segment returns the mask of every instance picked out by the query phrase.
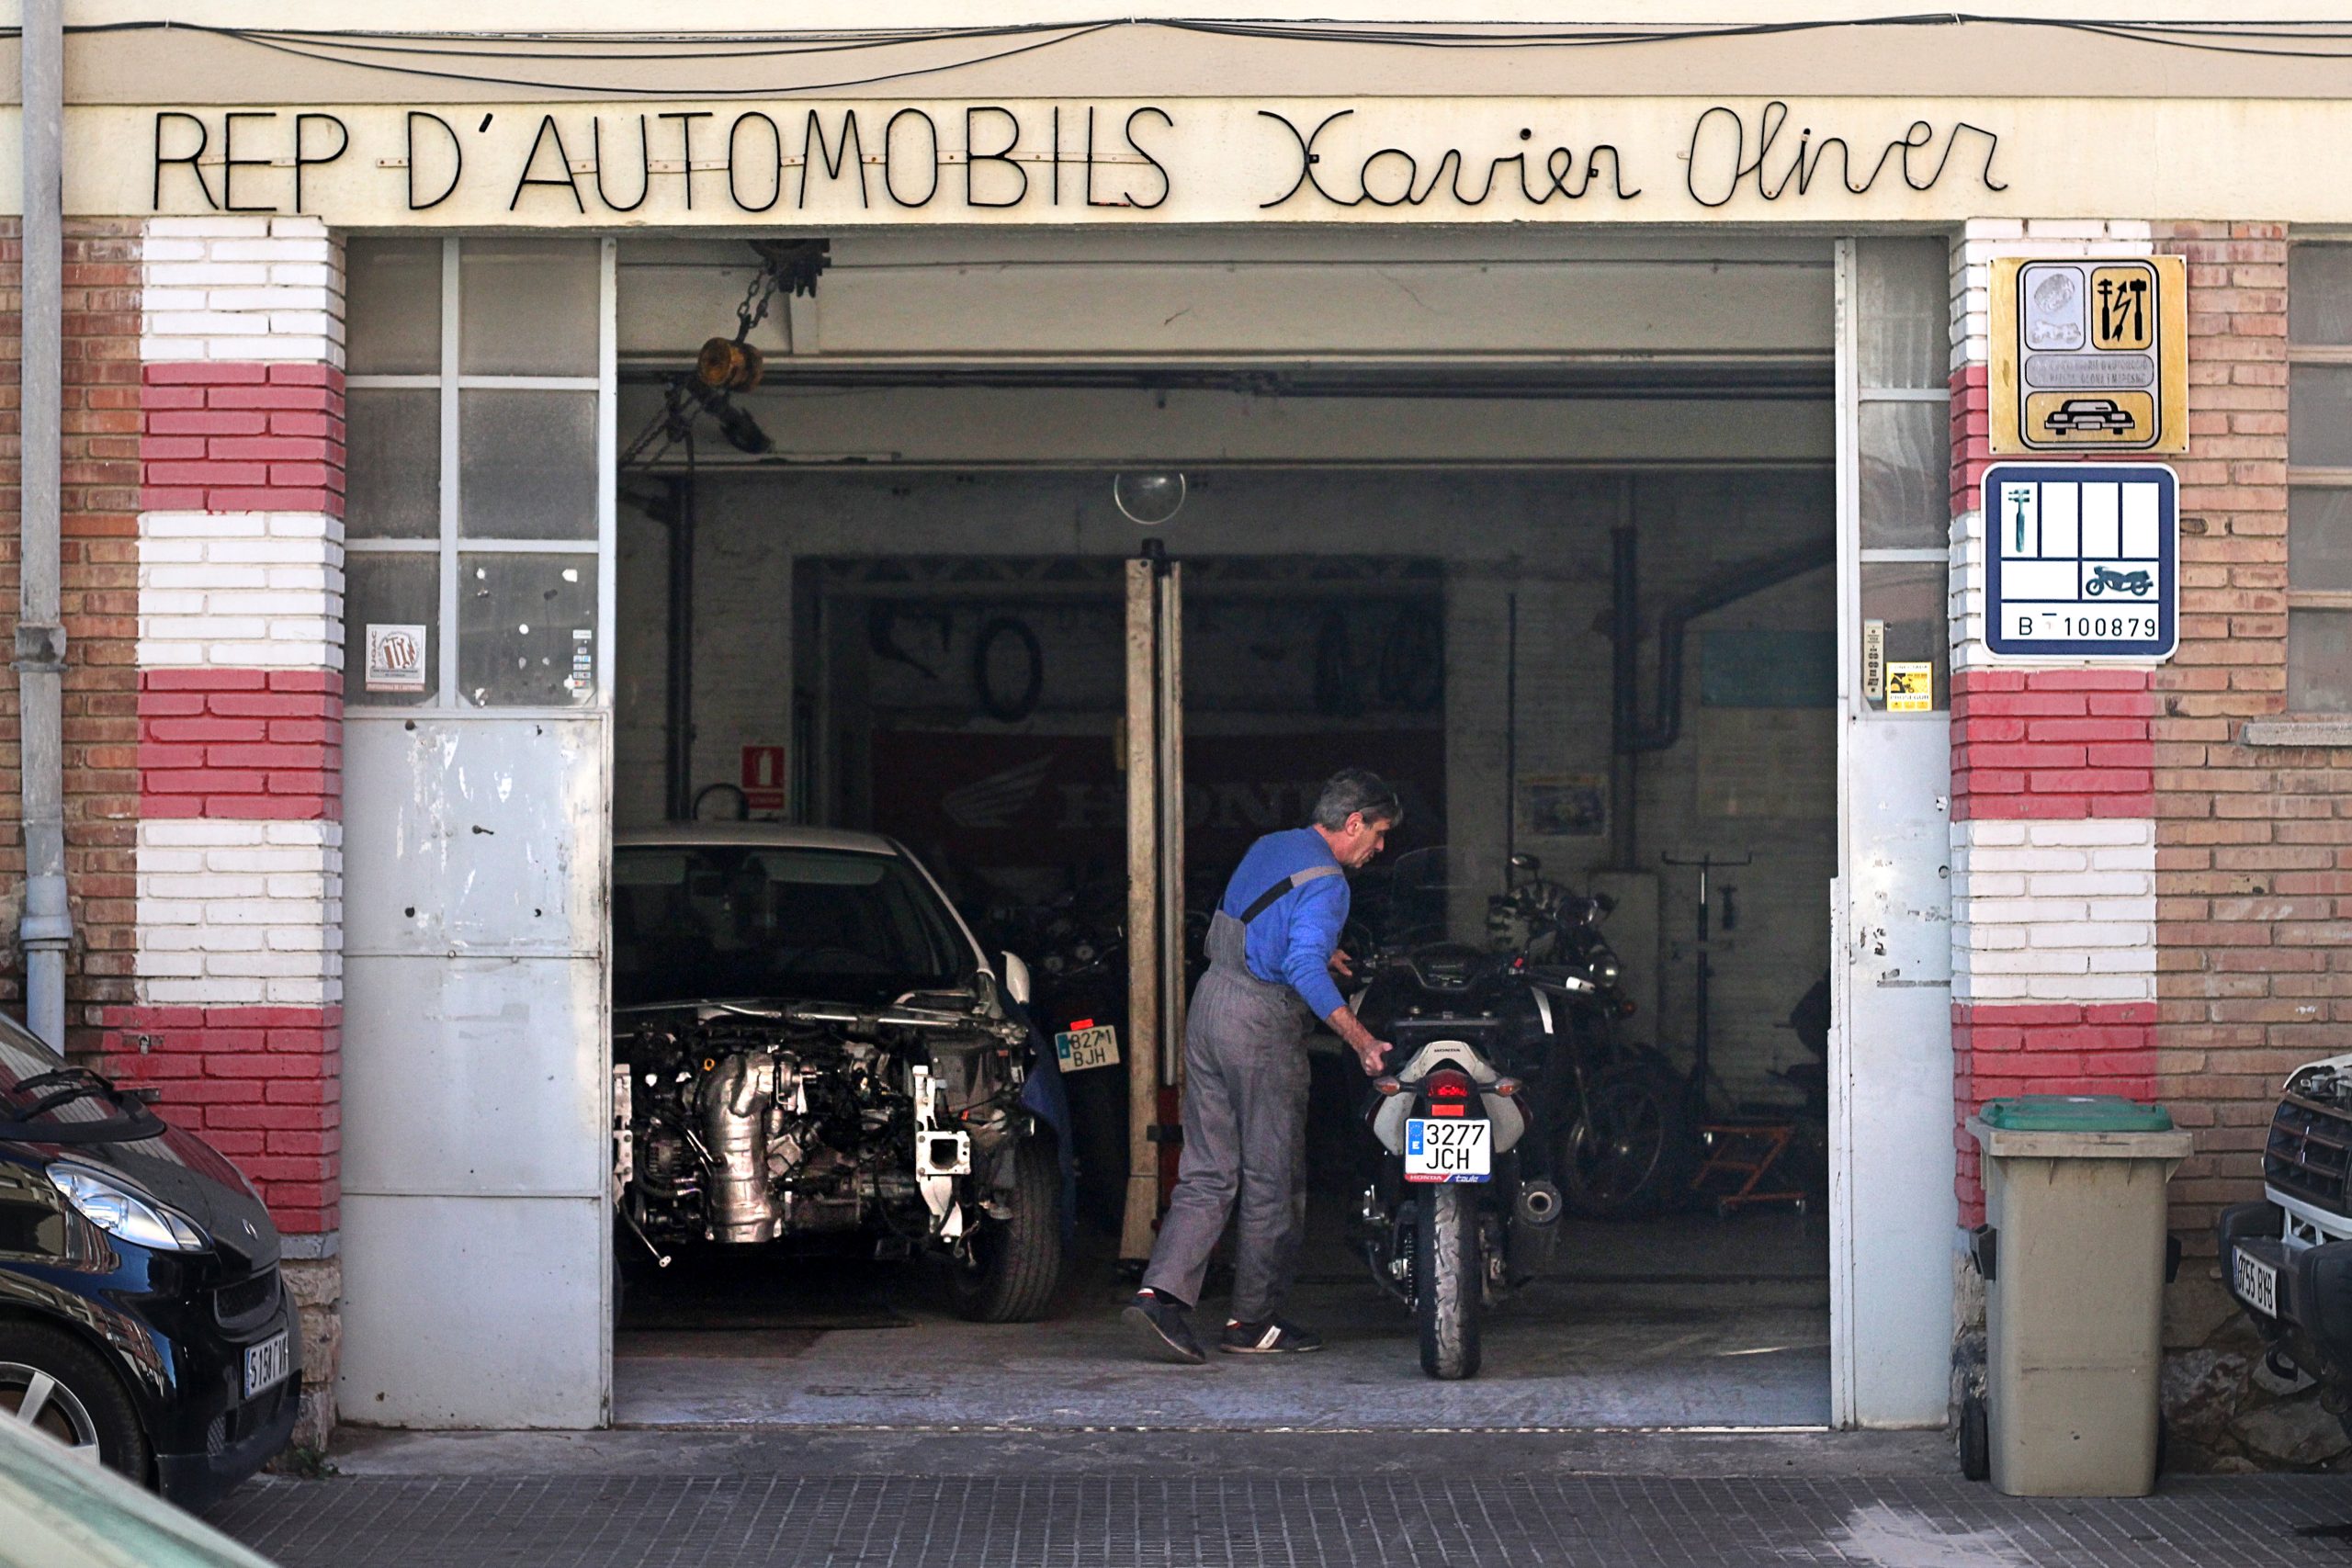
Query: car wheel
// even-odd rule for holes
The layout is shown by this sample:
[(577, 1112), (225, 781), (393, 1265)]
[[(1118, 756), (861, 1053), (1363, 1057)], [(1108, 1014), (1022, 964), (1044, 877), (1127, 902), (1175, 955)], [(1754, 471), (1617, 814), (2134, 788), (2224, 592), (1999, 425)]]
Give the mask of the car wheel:
[(1061, 1176), (1054, 1150), (1045, 1138), (1029, 1138), (1016, 1146), (1014, 1190), (1009, 1218), (984, 1220), (972, 1239), (973, 1262), (955, 1265), (949, 1284), (954, 1305), (960, 1316), (980, 1323), (1030, 1322), (1045, 1316), (1058, 1285), (1062, 1257), (1059, 1208)]
[(63, 1331), (37, 1324), (0, 1324), (0, 1417), (30, 1427), (64, 1444), (78, 1458), (94, 1464), (101, 1462), (144, 1483), (148, 1480), (149, 1452), (138, 1413), (121, 1382), (96, 1350)]

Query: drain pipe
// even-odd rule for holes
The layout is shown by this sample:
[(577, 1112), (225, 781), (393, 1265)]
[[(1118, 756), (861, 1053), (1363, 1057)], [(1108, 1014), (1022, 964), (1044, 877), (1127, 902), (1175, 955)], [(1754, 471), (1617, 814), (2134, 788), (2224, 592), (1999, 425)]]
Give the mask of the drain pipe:
[[(1658, 671), (1654, 718), (1641, 716), (1635, 660), (1638, 637), (1628, 615), (1611, 633), (1616, 636), (1615, 694), (1618, 701), (1616, 747), (1621, 754), (1661, 751), (1675, 746), (1680, 736), (1687, 633), (1690, 621), (1764, 590), (1836, 563), (1835, 540), (1809, 541), (1735, 568), (1703, 584), (1668, 608), (1658, 619)], [(1632, 533), (1628, 530), (1613, 536), (1614, 601), (1618, 606), (1637, 603), (1638, 588)]]
[(20, 941), (26, 958), (26, 1023), (51, 1049), (62, 1055), (65, 1036), (65, 966), (73, 929), (67, 897), (62, 807), (62, 691), (67, 647), (61, 612), (62, 198), (62, 62), (61, 0), (25, 0), (21, 38), (22, 167), (20, 412), (20, 598), (14, 647), (20, 705), (21, 822), (27, 867)]

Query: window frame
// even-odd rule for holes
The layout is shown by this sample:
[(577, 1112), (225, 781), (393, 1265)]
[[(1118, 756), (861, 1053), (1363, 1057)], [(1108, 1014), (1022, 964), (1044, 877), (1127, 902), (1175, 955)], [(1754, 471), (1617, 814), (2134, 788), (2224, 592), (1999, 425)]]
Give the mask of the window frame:
[[(517, 716), (569, 716), (607, 708), (613, 692), (616, 513), (616, 240), (598, 239), (597, 374), (588, 377), (461, 372), (462, 250), (465, 235), (441, 238), (439, 367), (433, 373), (355, 373), (345, 376), (346, 389), (430, 389), (438, 393), (439, 513), (437, 535), (421, 538), (352, 537), (346, 519), (345, 555), (429, 555), (437, 558), (437, 624), (428, 698), (421, 703), (371, 702), (364, 689), (345, 692), (345, 709), (395, 714), (492, 712)], [(475, 704), (463, 697), (459, 684), (460, 575), (465, 557), (481, 554), (537, 554), (572, 557), (594, 564), (596, 581), (594, 683), (585, 701), (570, 705)], [(563, 540), (461, 535), (460, 393), (477, 389), (588, 391), (595, 394), (596, 524), (594, 537)], [(345, 639), (363, 634), (346, 619)], [(365, 306), (345, 297), (346, 312)]]
[[(2298, 342), (2292, 334), (2292, 299), (2290, 293), (2285, 355), (2289, 393), (2287, 443), (2291, 455), (2295, 410), (2290, 389), (2296, 367), (2335, 367), (2352, 374), (2352, 343), (2330, 344)], [(2299, 589), (2296, 585), (2291, 521), (2287, 530), (2287, 581), (2283, 595), (2290, 639), (2296, 613), (2352, 613), (2352, 589)], [(2285, 468), (2290, 517), (2295, 491), (2352, 490), (2352, 467), (2298, 466), (2290, 460)], [(2292, 290), (2294, 254), (2297, 249), (2339, 248), (2352, 254), (2352, 236), (2315, 236), (2296, 241), (2289, 249), (2288, 288)], [(2288, 715), (2335, 719), (2352, 712), (2352, 702), (2342, 707), (2318, 708), (2294, 705), (2290, 700)], [(2291, 682), (2291, 664), (2282, 667), (2282, 673)], [(2352, 671), (2346, 671), (2345, 683), (2352, 686)]]

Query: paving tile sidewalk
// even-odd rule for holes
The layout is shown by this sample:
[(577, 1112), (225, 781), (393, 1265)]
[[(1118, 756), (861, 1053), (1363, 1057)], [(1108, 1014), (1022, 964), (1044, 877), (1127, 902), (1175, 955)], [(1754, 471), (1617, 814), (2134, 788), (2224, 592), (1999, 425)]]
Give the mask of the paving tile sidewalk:
[[(356, 1456), (355, 1472), (322, 1482), (263, 1479), (213, 1510), (213, 1521), (290, 1568), (616, 1568), (688, 1563), (699, 1568), (1245, 1568), (1329, 1565), (1866, 1563), (1894, 1568), (2352, 1563), (2352, 1484), (2335, 1477), (2172, 1478), (2155, 1498), (2120, 1502), (2010, 1500), (1941, 1471), (1931, 1441), (1816, 1438), (1696, 1441), (1637, 1434), (1472, 1438), (1369, 1436), (1174, 1440), (1162, 1437), (846, 1435), (787, 1442), (616, 1435), (570, 1445), (421, 1440)], [(689, 1469), (661, 1462), (672, 1447)]]

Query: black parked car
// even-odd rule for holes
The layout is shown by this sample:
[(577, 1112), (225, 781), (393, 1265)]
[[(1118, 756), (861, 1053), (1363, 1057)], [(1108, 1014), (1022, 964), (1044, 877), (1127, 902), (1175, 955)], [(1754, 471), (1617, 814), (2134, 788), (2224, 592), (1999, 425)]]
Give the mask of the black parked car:
[(29, 1425), (195, 1508), (216, 1499), (288, 1445), (300, 1398), (300, 1333), (293, 1303), (279, 1279), (279, 1238), (258, 1196), (232, 1164), (196, 1135), (167, 1126), (139, 1096), (86, 1069), (66, 1066), (15, 1021), (0, 1016), (0, 1416)]

